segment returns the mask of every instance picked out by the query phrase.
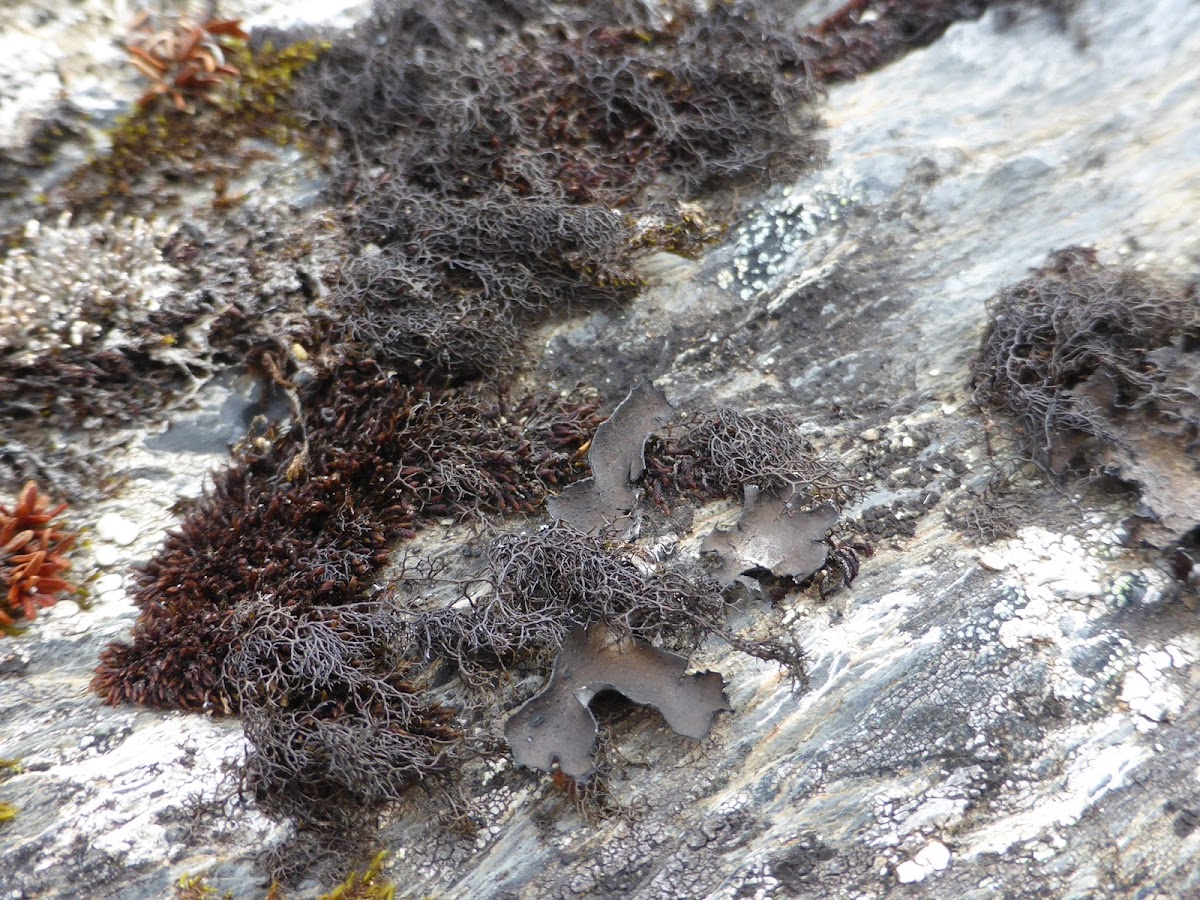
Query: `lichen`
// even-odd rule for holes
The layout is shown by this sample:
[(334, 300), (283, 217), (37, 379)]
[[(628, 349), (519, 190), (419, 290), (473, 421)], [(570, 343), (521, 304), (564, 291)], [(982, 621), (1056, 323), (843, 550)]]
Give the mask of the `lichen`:
[(821, 148), (813, 139), (817, 95), (795, 43), (762, 6), (717, 4), (699, 13), (677, 6), (660, 15), (639, 2), (575, 4), (518, 11), (457, 1), (433, 8), (414, 2), (379, 3), (360, 26), (337, 41), (311, 72), (304, 99), (321, 119), (340, 131), (362, 157), (387, 160), (389, 168), (424, 188), (460, 198), (488, 192), (499, 182), (535, 197), (621, 205), (662, 176), (678, 183), (686, 196), (717, 181), (798, 171), (820, 159)]
[[(514, 660), (544, 662), (575, 626), (604, 625), (634, 638), (690, 649), (704, 636), (718, 634), (740, 650), (780, 662), (802, 683), (805, 655), (791, 636), (752, 642), (730, 632), (719, 586), (698, 571), (652, 559), (641, 549), (558, 526), (533, 535), (501, 535), (485, 553), (487, 591), (449, 609), (380, 602), (368, 595), (393, 549), (433, 521), (538, 514), (548, 492), (586, 475), (582, 452), (597, 424), (595, 404), (579, 394), (517, 402), (478, 383), (481, 376), (502, 385), (518, 369), (530, 327), (569, 310), (629, 299), (644, 285), (636, 260), (657, 248), (693, 254), (717, 233), (703, 210), (679, 202), (717, 185), (743, 185), (805, 170), (822, 160), (816, 111), (821, 97), (794, 36), (758, 4), (654, 11), (638, 2), (521, 7), (456, 1), (435, 6), (406, 1), (383, 4), (311, 65), (312, 44), (284, 74), (284, 112), (258, 104), (275, 94), (254, 80), (252, 59), (233, 60), (242, 73), (190, 116), (160, 102), (121, 123), (110, 155), (80, 177), (75, 188), (98, 203), (147, 198), (163, 171), (142, 164), (152, 154), (194, 182), (236, 159), (246, 135), (282, 140), (334, 130), (342, 143), (329, 199), (345, 210), (346, 261), (307, 317), (315, 318), (302, 372), (287, 361), (273, 332), (257, 360), (292, 401), (292, 417), (249, 441), (139, 575), (133, 597), (141, 611), (130, 640), (105, 647), (93, 686), (108, 701), (241, 714), (249, 746), (241, 784), (263, 811), (299, 826), (360, 834), (410, 787), (455, 765), (468, 714), (430, 700), (428, 661), (450, 660), (467, 683)], [(644, 474), (643, 444), (671, 411), (655, 401), (631, 438), (594, 446), (596, 480), (615, 474), (624, 489)]]
[(512, 371), (518, 359), (527, 325), (568, 306), (625, 299), (643, 285), (632, 267), (632, 230), (624, 216), (602, 207), (576, 205), (549, 197), (529, 197), (502, 186), (466, 199), (446, 196), (399, 179), (375, 187), (357, 204), (350, 235), (364, 246), (342, 269), (332, 289), (331, 305), (345, 325), (346, 334), (380, 359), (455, 378), (483, 375), (495, 377)]
[(1194, 447), (1200, 428), (1200, 394), (1196, 376), (1200, 369), (1200, 301), (1194, 285), (1159, 275), (1100, 263), (1094, 250), (1072, 247), (1055, 252), (1029, 277), (1005, 289), (989, 300), (990, 322), (971, 368), (975, 402), (1011, 414), (1020, 446), (1027, 456), (1054, 474), (1096, 475), (1105, 472), (1136, 484), (1167, 539), (1179, 537), (1197, 525), (1197, 470), (1184, 448)]
[(352, 339), (363, 342), (375, 356), (451, 377), (504, 377), (520, 358), (521, 339), (529, 326), (572, 306), (626, 300), (643, 286), (633, 263), (652, 250), (672, 249), (691, 254), (716, 233), (695, 208), (677, 202), (717, 183), (765, 180), (770, 174), (798, 172), (820, 161), (822, 148), (814, 136), (819, 92), (807, 77), (788, 36), (765, 11), (721, 4), (704, 13), (674, 9), (663, 19), (637, 1), (513, 10), (458, 1), (433, 7), (404, 0), (377, 3), (369, 17), (344, 36), (301, 79), (298, 100), (324, 126), (337, 132), (353, 154), (346, 164), (352, 210), (350, 232), (361, 245), (333, 287), (332, 300)]
[(635, 486), (645, 474), (645, 447), (652, 434), (665, 426), (675, 412), (662, 391), (646, 381), (632, 391), (597, 430), (588, 448), (588, 462), (592, 470), (591, 477), (571, 485), (559, 495), (548, 500), (550, 515), (566, 522), (579, 531), (590, 533), (606, 530), (625, 532), (641, 494)]
[(701, 571), (656, 562), (648, 552), (631, 544), (582, 533), (561, 522), (531, 534), (506, 534), (491, 541), (486, 552), (486, 571), (479, 580), (485, 590), (477, 593), (475, 583), (464, 583), (460, 598), (435, 610), (407, 614), (416, 645), (440, 657), (452, 660), (469, 680), (478, 681), (482, 673), (502, 662), (559, 649), (571, 629), (601, 623), (640, 639), (690, 653), (704, 637), (716, 634), (742, 652), (781, 663), (799, 684), (805, 677), (804, 653), (788, 634), (760, 641), (742, 639), (725, 627), (725, 603), (718, 585)]
[(218, 367), (232, 363), (285, 377), (294, 370), (289, 349), (297, 340), (312, 344), (321, 317), (310, 309), (302, 268), (305, 256), (336, 241), (337, 232), (306, 216), (295, 222), (280, 221), (273, 205), (257, 202), (229, 212), (202, 232), (193, 224), (104, 215), (86, 224), (63, 215), (54, 226), (31, 222), (22, 243), (0, 263), (0, 377), (0, 415), (6, 419), (6, 447), (0, 458), (0, 486), (18, 485), (32, 478), (77, 501), (91, 499), (114, 480), (98, 448), (113, 444), (113, 430), (150, 421), (191, 398)]
[(387, 610), (368, 603), (300, 612), (259, 599), (243, 601), (233, 613), (238, 632), (227, 658), (222, 678), (237, 689), (240, 717), (251, 748), (241, 772), (243, 788), (266, 814), (305, 827), (337, 828), (344, 832), (361, 831), (381, 806), (398, 801), (412, 784), (446, 768), (456, 760), (460, 733), (453, 727), (453, 713), (423, 698), (421, 685), (406, 680), (414, 666)]
[(737, 497), (747, 485), (762, 490), (782, 490), (795, 486), (805, 494), (805, 504), (832, 503), (842, 509), (862, 495), (862, 487), (839, 458), (820, 452), (801, 432), (802, 422), (794, 416), (777, 411), (718, 409), (692, 415), (683, 425), (660, 436), (649, 446), (647, 481), (656, 502), (663, 506), (674, 497), (689, 496), (694, 498)]
[(831, 502), (805, 509), (807, 497), (803, 490), (790, 487), (783, 490), (763, 491), (749, 484), (745, 489), (742, 512), (732, 529), (714, 529), (703, 541), (702, 550), (720, 558), (716, 578), (723, 587), (729, 585), (741, 574), (758, 569), (765, 569), (776, 575), (801, 581), (819, 570), (824, 564), (829, 553), (828, 534), (838, 520), (838, 510)]
[(598, 724), (588, 705), (603, 690), (616, 690), (633, 702), (656, 707), (676, 733), (696, 739), (705, 737), (717, 712), (730, 709), (721, 676), (713, 671), (686, 675), (687, 658), (664, 651), (627, 635), (611, 632), (605, 625), (595, 625), (589, 628), (574, 627), (564, 640), (547, 687), (508, 718), (504, 731), (517, 764), (549, 772), (558, 771), (573, 779), (587, 782), (596, 771), (592, 757)]
[(914, 49), (932, 44), (955, 22), (979, 18), (988, 6), (990, 0), (850, 0), (820, 22), (806, 29), (803, 36), (804, 52), (813, 75), (824, 81), (834, 82), (851, 80), (887, 65)]
[(30, 221), (26, 226), (23, 243), (8, 253), (0, 264), (0, 358), (5, 369), (31, 367), (39, 358), (74, 348), (84, 350), (119, 346), (130, 340), (130, 333), (144, 324), (149, 315), (160, 308), (181, 274), (163, 258), (163, 247), (175, 229), (169, 223), (128, 218), (117, 221), (111, 214), (86, 225), (71, 225), (71, 215), (64, 212), (52, 226)]
[[(1190, 415), (1199, 399), (1186, 367), (1186, 346), (1200, 338), (1200, 305), (1193, 290), (1146, 273), (1101, 264), (1093, 250), (1075, 247), (1054, 252), (1032, 276), (1004, 290), (989, 300), (990, 323), (973, 366), (974, 395), (978, 403), (1002, 408), (1015, 415), (1023, 445), (1038, 460), (1059, 473), (1078, 460), (1086, 437), (1113, 444), (1121, 440), (1111, 422), (1124, 411), (1142, 412), (1152, 409), (1167, 420)], [(1177, 366), (1181, 378), (1170, 377)]]

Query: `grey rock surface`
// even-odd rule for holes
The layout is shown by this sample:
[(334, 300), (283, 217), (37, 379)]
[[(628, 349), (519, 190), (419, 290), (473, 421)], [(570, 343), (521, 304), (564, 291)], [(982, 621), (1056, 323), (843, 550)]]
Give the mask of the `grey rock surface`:
[[(478, 764), (463, 783), (477, 829), (462, 835), (426, 796), (390, 816), (383, 835), (399, 896), (460, 898), (1125, 897), (1200, 897), (1200, 626), (1153, 551), (1123, 546), (1134, 494), (1106, 486), (1026, 484), (1028, 511), (1015, 538), (980, 547), (948, 524), (941, 510), (979, 486), (1009, 452), (1003, 430), (968, 403), (967, 366), (986, 320), (985, 300), (1059, 246), (1090, 243), (1104, 259), (1194, 275), (1200, 263), (1200, 6), (1188, 0), (1082, 0), (1066, 22), (1042, 11), (992, 12), (859, 82), (831, 88), (827, 112), (830, 161), (826, 168), (743, 204), (742, 224), (698, 263), (656, 259), (651, 288), (627, 308), (594, 312), (541, 331), (526, 380), (566, 387), (580, 380), (600, 385), (610, 403), (651, 377), (678, 409), (775, 406), (804, 416), (814, 442), (868, 471), (866, 497), (850, 514), (876, 549), (852, 587), (824, 603), (793, 592), (776, 611), (751, 597), (736, 609), (733, 624), (749, 636), (787, 627), (811, 654), (811, 688), (799, 695), (776, 669), (709, 641), (690, 665), (724, 673), (731, 707), (701, 744), (673, 734), (652, 711), (625, 712), (604, 729), (611, 814), (585, 815), (555, 785), (504, 763)], [(86, 689), (99, 647), (129, 628), (136, 613), (125, 593), (129, 566), (154, 552), (179, 496), (194, 496), (221, 455), (134, 447), (123, 452), (130, 487), (100, 508), (74, 511), (82, 523), (113, 513), (138, 526), (129, 545), (93, 536), (75, 566), (94, 577), (90, 609), (63, 603), (39, 617), (19, 639), (0, 642), (0, 758), (20, 758), (24, 772), (0, 777), (0, 799), (21, 809), (0, 831), (0, 897), (165, 897), (181, 873), (205, 873), (214, 887), (252, 898), (265, 893), (253, 857), (283, 834), (250, 808), (232, 807), (214, 824), (189, 829), (195, 796), (216, 791), (224, 760), (243, 751), (237, 721), (102, 706)], [(698, 512), (677, 553), (697, 554), (699, 536), (737, 516), (719, 503)], [(0, 121), (21, 122), (30, 92), (0, 80)], [(311, 883), (288, 896), (317, 896)]]

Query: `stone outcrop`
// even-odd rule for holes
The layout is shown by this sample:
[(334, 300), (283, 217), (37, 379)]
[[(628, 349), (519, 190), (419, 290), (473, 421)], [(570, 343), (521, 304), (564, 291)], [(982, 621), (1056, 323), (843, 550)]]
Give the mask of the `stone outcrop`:
[[(871, 548), (852, 587), (821, 601), (816, 590), (787, 593), (777, 607), (748, 583), (729, 625), (751, 639), (785, 628), (808, 650), (810, 685), (799, 693), (775, 665), (735, 653), (714, 636), (690, 658), (691, 670), (722, 673), (730, 706), (701, 742), (672, 733), (654, 710), (620, 708), (600, 718), (608, 795), (600, 815), (546, 778), (502, 760), (476, 764), (461, 781), (470, 829), (452, 829), (453, 812), (433, 792), (389, 813), (378, 845), (394, 851), (385, 869), (405, 897), (795, 898), (799, 897), (1198, 896), (1200, 644), (1194, 594), (1154, 547), (1138, 542), (1136, 488), (1102, 480), (1056, 484), (1016, 464), (1009, 422), (970, 403), (969, 365), (988, 320), (987, 300), (1062, 246), (1093, 245), (1102, 259), (1195, 277), (1200, 245), (1193, 218), (1200, 203), (1200, 7), (1187, 0), (1082, 0), (1066, 13), (1035, 5), (996, 8), (878, 71), (828, 92), (826, 167), (746, 201), (727, 239), (694, 262), (659, 255), (644, 268), (651, 287), (627, 306), (600, 309), (543, 327), (523, 380), (559, 390), (590, 382), (611, 405), (650, 379), (677, 409), (776, 407), (801, 416), (807, 436), (860, 473), (865, 496), (844, 513), (846, 540)], [(132, 626), (129, 567), (149, 556), (224, 453), (186, 452), (150, 438), (111, 452), (129, 482), (115, 497), (73, 514), (76, 524), (98, 523), (71, 571), (91, 581), (89, 606), (61, 602), (0, 647), (0, 758), (20, 760), (21, 770), (0, 770), (0, 799), (20, 809), (0, 830), (0, 894), (6, 897), (167, 897), (180, 874), (200, 873), (241, 899), (264, 894), (256, 853), (284, 839), (284, 829), (237, 802), (204, 819), (196, 799), (219, 795), (224, 763), (245, 751), (237, 719), (106, 707), (86, 689), (101, 646)], [(120, 26), (65, 4), (45, 23), (4, 34), (29, 77), (0, 80), (0, 123), (32, 115), (51, 97), (39, 86), (53, 69), (21, 35), (77, 46)], [(680, 558), (699, 558), (701, 536), (734, 523), (739, 511), (730, 503), (702, 506), (691, 521), (648, 516), (642, 538), (671, 541)], [(225, 427), (253, 405), (233, 382), (209, 382), (195, 402)], [(988, 541), (967, 511), (1006, 501), (1011, 536)], [(97, 85), (83, 78), (65, 85), (88, 115), (100, 116)], [(468, 528), (446, 527), (436, 540), (453, 547), (469, 539)], [(310, 879), (287, 896), (316, 897), (321, 888)], [(545, 677), (526, 678), (526, 697), (545, 686)], [(1194, 469), (1171, 467), (1195, 491)], [(137, 93), (122, 82), (108, 93), (128, 99)]]

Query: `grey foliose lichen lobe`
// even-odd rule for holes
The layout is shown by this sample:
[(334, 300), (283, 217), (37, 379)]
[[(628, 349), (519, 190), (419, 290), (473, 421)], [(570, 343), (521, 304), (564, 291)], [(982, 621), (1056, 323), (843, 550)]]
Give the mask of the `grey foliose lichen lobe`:
[(573, 778), (586, 781), (596, 772), (592, 756), (598, 725), (588, 706), (592, 698), (603, 690), (615, 690), (635, 703), (653, 706), (662, 713), (669, 726), (679, 734), (696, 739), (705, 737), (717, 712), (730, 709), (722, 677), (714, 671), (685, 675), (688, 660), (602, 626), (572, 629), (563, 645), (547, 688), (525, 704), (506, 722), (505, 733), (517, 764), (546, 771), (558, 770)]
[(808, 509), (797, 509), (793, 505), (807, 496), (797, 488), (786, 491), (761, 491), (753, 485), (746, 485), (742, 512), (732, 529), (715, 528), (702, 542), (702, 551), (716, 555), (720, 564), (715, 576), (723, 586), (729, 585), (744, 573), (756, 569), (765, 569), (776, 575), (802, 580), (816, 572), (824, 565), (830, 549), (826, 537), (839, 520), (839, 510), (830, 502)]
[(551, 516), (564, 521), (585, 534), (605, 529), (628, 532), (632, 524), (630, 518), (638, 504), (640, 493), (636, 484), (646, 471), (645, 448), (652, 434), (668, 424), (675, 412), (661, 389), (646, 381), (634, 388), (607, 420), (598, 427), (589, 449), (588, 460), (593, 472), (592, 477), (570, 486), (558, 496), (549, 498), (547, 505)]

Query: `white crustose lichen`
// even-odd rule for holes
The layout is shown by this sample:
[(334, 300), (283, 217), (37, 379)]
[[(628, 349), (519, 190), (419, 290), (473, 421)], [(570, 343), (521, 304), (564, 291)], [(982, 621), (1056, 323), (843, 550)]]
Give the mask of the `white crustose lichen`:
[(17, 364), (29, 363), (45, 353), (81, 346), (117, 347), (126, 341), (125, 331), (157, 308), (174, 289), (180, 272), (164, 260), (161, 250), (175, 226), (156, 221), (128, 218), (117, 221), (109, 214), (91, 224), (73, 227), (69, 213), (64, 213), (52, 226), (30, 220), (25, 229), (23, 245), (9, 252), (0, 263), (0, 355), (15, 354)]

